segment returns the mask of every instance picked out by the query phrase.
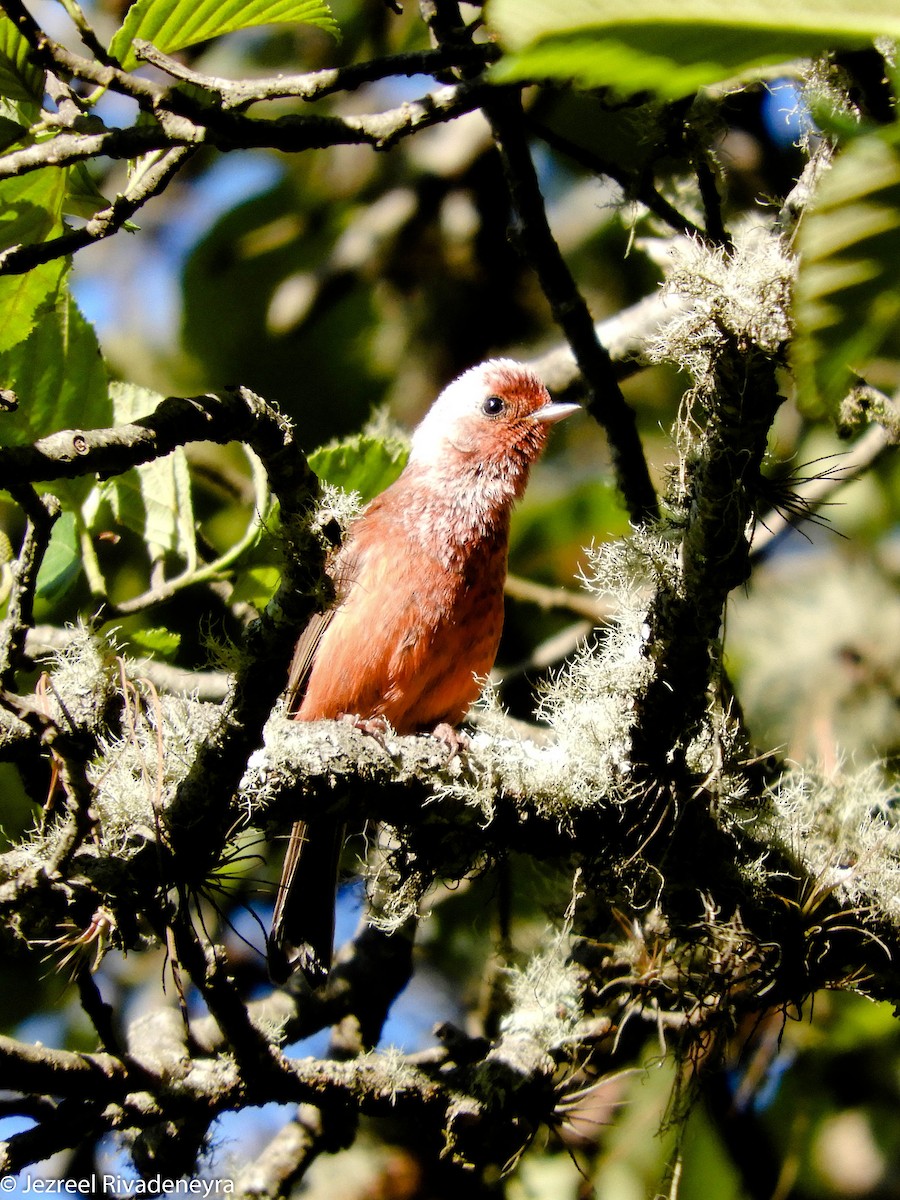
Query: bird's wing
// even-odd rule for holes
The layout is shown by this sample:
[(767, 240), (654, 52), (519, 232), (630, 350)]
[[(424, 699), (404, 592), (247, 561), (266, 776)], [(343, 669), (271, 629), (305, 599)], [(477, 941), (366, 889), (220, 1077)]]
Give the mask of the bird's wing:
[(326, 631), (347, 593), (359, 566), (360, 555), (345, 543), (327, 569), (333, 580), (335, 591), (335, 600), (328, 609), (313, 615), (298, 638), (289, 670), (285, 692), (288, 706), (288, 713), (295, 713), (302, 702), (316, 653)]
[(288, 710), (289, 714), (295, 712), (302, 700), (316, 651), (327, 628), (333, 618), (336, 609), (332, 607), (326, 611), (314, 614), (298, 639), (290, 666), (286, 690)]

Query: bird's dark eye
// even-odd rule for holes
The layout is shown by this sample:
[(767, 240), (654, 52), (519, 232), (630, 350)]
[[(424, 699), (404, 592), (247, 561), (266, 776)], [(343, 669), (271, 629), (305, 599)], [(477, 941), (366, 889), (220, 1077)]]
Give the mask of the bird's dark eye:
[(483, 401), (482, 410), (485, 415), (493, 417), (502, 413), (505, 407), (505, 402), (500, 396), (493, 395), (488, 397)]

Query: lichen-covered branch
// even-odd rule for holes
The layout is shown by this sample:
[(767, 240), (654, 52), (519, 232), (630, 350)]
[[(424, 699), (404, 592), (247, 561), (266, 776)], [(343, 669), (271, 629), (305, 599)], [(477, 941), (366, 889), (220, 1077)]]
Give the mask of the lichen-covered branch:
[[(629, 880), (636, 857), (665, 870), (669, 884), (678, 890), (690, 881), (692, 894), (738, 894), (748, 922), (765, 910), (759, 896), (784, 891), (792, 871), (816, 874), (822, 868), (786, 858), (791, 841), (790, 812), (781, 811), (751, 774), (740, 776), (733, 765), (718, 786), (738, 792), (739, 801), (726, 797), (721, 819), (698, 809), (699, 845), (680, 862), (668, 859), (666, 844), (647, 843), (646, 828), (615, 788), (615, 771), (584, 749), (584, 737), (573, 727), (571, 702), (559, 714), (561, 744), (538, 747), (479, 733), (466, 753), (449, 760), (445, 746), (429, 738), (395, 738), (382, 743), (340, 722), (306, 725), (275, 717), (268, 723), (265, 748), (252, 756), (237, 799), (216, 815), (224, 826), (242, 812), (256, 825), (327, 812), (388, 823), (399, 832), (398, 853), (387, 866), (394, 873), (383, 918), (395, 926), (409, 916), (434, 878), (458, 878), (486, 860), (518, 850), (544, 861), (567, 862), (575, 855), (619, 889)], [(99, 823), (98, 843), (81, 847), (70, 863), (76, 878), (50, 878), (37, 864), (53, 847), (11, 850), (0, 861), (6, 882), (0, 890), (2, 925), (32, 939), (65, 913), (92, 912), (102, 903), (114, 914), (127, 945), (135, 894), (151, 895), (159, 880), (160, 860), (153, 832), (156, 807), (161, 803), (164, 828), (168, 804), (182, 803), (188, 828), (190, 809), (178, 777), (204, 754), (204, 732), (216, 710), (197, 704), (167, 716), (161, 739), (172, 760), (160, 768), (167, 782), (160, 796), (156, 781), (126, 784), (147, 752), (128, 738), (106, 750), (93, 800)], [(391, 939), (382, 945), (375, 930), (371, 947), (363, 935), (356, 951), (322, 994), (290, 1018), (292, 1031), (309, 1032), (345, 1013), (348, 993), (359, 996), (371, 977), (371, 955), (391, 952)], [(872, 915), (854, 916), (863, 901), (876, 910), (873, 880), (891, 869), (897, 851), (887, 842), (877, 860), (868, 846), (845, 902), (829, 893), (828, 902), (845, 907), (848, 925), (858, 929), (862, 956), (883, 982), (888, 978), (882, 950), (874, 941), (864, 946)], [(897, 945), (900, 933), (889, 914), (877, 933), (885, 945)], [(176, 854), (177, 874), (199, 879), (200, 867)], [(757, 861), (768, 851), (774, 882), (763, 887)], [(212, 869), (219, 851), (199, 854), (189, 854)], [(117, 832), (127, 822), (131, 832), (126, 853)], [(794, 917), (778, 908), (783, 930), (793, 928)], [(210, 797), (199, 793), (200, 825)], [(768, 915), (764, 934), (778, 940)], [(760, 835), (761, 813), (768, 813), (765, 838)], [(193, 972), (201, 983), (208, 968), (201, 964)], [(859, 853), (849, 843), (835, 854)], [(701, 853), (715, 840), (717, 854)], [(376, 974), (387, 977), (386, 958)], [(585, 848), (603, 847), (596, 857)]]
[(717, 689), (721, 676), (719, 640), (726, 598), (749, 575), (752, 528), (760, 507), (762, 465), (769, 429), (782, 400), (775, 375), (789, 331), (788, 302), (793, 267), (775, 231), (759, 232), (735, 252), (690, 245), (672, 275), (675, 288), (692, 277), (696, 304), (661, 335), (658, 355), (673, 358), (692, 372), (695, 382), (686, 398), (680, 431), (680, 468), (668, 500), (672, 515), (670, 566), (660, 572), (649, 608), (641, 652), (651, 675), (639, 698), (632, 730), (630, 758), (638, 777), (654, 788), (692, 788), (685, 758), (707, 715), (710, 689)]
[(685, 753), (707, 711), (707, 693), (719, 669), (717, 647), (727, 595), (747, 578), (749, 571), (749, 537), (758, 502), (759, 478), (769, 428), (782, 399), (776, 384), (776, 362), (772, 356), (724, 331), (709, 374), (695, 393), (695, 403), (706, 415), (705, 436), (686, 448), (683, 491), (679, 498), (684, 516), (675, 575), (659, 588), (648, 613), (648, 631), (644, 652), (653, 664), (653, 679), (641, 699), (633, 734), (633, 759), (641, 775), (657, 783), (679, 769), (672, 753)]
[[(550, 973), (531, 984), (511, 1013), (503, 1036), (475, 1062), (455, 1062), (450, 1052), (433, 1062), (417, 1064), (390, 1050), (346, 1062), (309, 1059), (284, 1059), (277, 1074), (248, 1070), (229, 1053), (186, 1060), (179, 1051), (175, 1074), (164, 1067), (155, 1075), (136, 1063), (106, 1055), (83, 1055), (31, 1047), (6, 1039), (0, 1049), (8, 1072), (4, 1075), (12, 1089), (66, 1096), (85, 1089), (92, 1080), (92, 1104), (83, 1105), (81, 1119), (69, 1126), (69, 1138), (52, 1116), (27, 1135), (15, 1134), (0, 1150), (0, 1173), (9, 1174), (46, 1153), (48, 1142), (59, 1148), (74, 1144), (88, 1132), (147, 1130), (161, 1120), (202, 1119), (208, 1123), (219, 1111), (275, 1101), (314, 1105), (325, 1113), (348, 1108), (373, 1116), (413, 1117), (429, 1139), (442, 1140), (453, 1157), (467, 1163), (503, 1163), (530, 1139), (533, 1121), (549, 1115), (555, 1103), (554, 1076), (557, 1061), (566, 1056), (565, 1041), (577, 1026), (580, 1014), (572, 971)], [(549, 990), (556, 1003), (551, 1014), (536, 1021), (537, 1005)]]

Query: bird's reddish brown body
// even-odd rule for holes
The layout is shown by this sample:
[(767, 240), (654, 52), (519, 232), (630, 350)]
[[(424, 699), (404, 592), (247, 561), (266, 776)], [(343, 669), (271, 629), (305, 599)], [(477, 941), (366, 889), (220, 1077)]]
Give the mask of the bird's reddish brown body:
[[(572, 405), (553, 405), (545, 388), (533, 371), (508, 360), (494, 360), (464, 374), (443, 392), (414, 434), (409, 464), (396, 482), (367, 506), (353, 524), (331, 567), (336, 593), (335, 608), (313, 621), (298, 642), (290, 686), (295, 695), (295, 719), (314, 720), (352, 715), (363, 720), (384, 717), (399, 733), (412, 733), (461, 722), (495, 661), (503, 623), (503, 599), (511, 509), (526, 487), (530, 467), (543, 450), (551, 423), (575, 409)], [(312, 978), (323, 973), (330, 957), (331, 915), (307, 936), (303, 926), (316, 926), (312, 908), (328, 905), (327, 886), (309, 876), (314, 886), (301, 898), (301, 865), (317, 827), (297, 824), (289, 847), (273, 925), (273, 974), (278, 978), (297, 964)], [(317, 873), (334, 872), (334, 853), (318, 856)], [(341, 832), (331, 822), (325, 827), (333, 847)]]
[(479, 683), (493, 667), (503, 622), (503, 592), (506, 570), (508, 520), (493, 520), (471, 544), (451, 532), (422, 527), (428, 503), (406, 479), (375, 499), (357, 523), (336, 565), (340, 592), (344, 595), (317, 648), (305, 694), (296, 716), (304, 721), (350, 714), (385, 717), (398, 732), (407, 733), (460, 722), (479, 692)]

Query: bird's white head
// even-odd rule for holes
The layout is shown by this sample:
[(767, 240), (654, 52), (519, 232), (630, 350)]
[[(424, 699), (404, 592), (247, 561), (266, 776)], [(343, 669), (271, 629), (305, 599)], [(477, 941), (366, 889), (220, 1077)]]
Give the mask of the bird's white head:
[(553, 403), (543, 382), (532, 369), (510, 359), (493, 359), (469, 369), (443, 390), (413, 434), (409, 465), (446, 474), (460, 472), (467, 478), (474, 474), (508, 480), (515, 494), (520, 494), (526, 483), (529, 469), (543, 451), (550, 425), (579, 410), (578, 404)]

